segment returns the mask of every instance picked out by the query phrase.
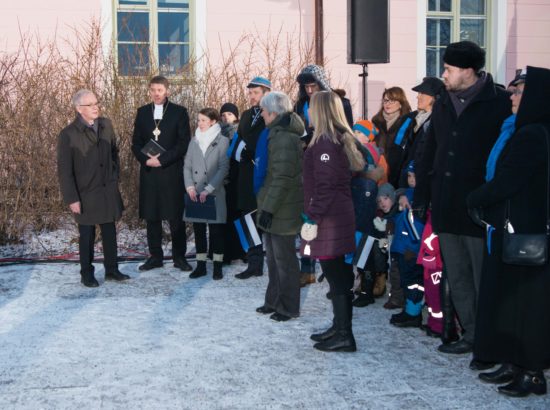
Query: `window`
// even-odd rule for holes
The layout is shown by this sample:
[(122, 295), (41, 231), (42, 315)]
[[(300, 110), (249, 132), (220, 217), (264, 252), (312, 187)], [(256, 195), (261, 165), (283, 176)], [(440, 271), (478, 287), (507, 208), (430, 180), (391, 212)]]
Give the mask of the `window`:
[(141, 75), (149, 73), (151, 69), (158, 68), (159, 73), (166, 76), (174, 76), (184, 71), (189, 60), (191, 39), (190, 20), (190, 4), (192, 0), (116, 0), (116, 14), (115, 37), (117, 41), (117, 57), (119, 74), (126, 76)]
[(430, 76), (441, 77), (443, 70), (443, 63), (442, 58), (444, 50), (449, 43), (465, 40), (474, 41), (487, 51), (488, 37), (488, 9), (490, 0), (428, 0), (427, 4), (428, 8), (426, 24), (426, 75)]

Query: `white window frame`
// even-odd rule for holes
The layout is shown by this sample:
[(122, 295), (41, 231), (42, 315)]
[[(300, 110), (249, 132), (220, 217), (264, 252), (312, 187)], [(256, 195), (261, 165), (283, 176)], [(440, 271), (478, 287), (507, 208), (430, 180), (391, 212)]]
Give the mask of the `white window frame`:
[[(158, 12), (187, 12), (189, 15), (189, 37), (188, 42), (175, 42), (172, 44), (186, 44), (189, 48), (189, 60), (195, 59), (198, 51), (202, 52), (202, 48), (198, 50), (197, 43), (197, 12), (200, 11), (201, 26), (205, 26), (204, 18), (205, 14), (205, 0), (188, 0), (188, 8), (159, 8), (157, 5), (157, 0), (147, 0), (147, 5), (120, 5), (118, 0), (103, 0), (111, 3), (111, 18), (104, 19), (110, 21), (111, 33), (111, 43), (114, 57), (118, 67), (118, 29), (117, 24), (119, 11), (140, 11), (149, 13), (149, 45), (151, 53), (149, 63), (153, 72), (159, 72), (159, 52), (158, 29)], [(170, 44), (172, 43), (160, 42), (160, 44)], [(196, 5), (200, 5), (198, 11)], [(181, 76), (176, 73), (176, 77)], [(171, 74), (166, 76), (172, 77)]]

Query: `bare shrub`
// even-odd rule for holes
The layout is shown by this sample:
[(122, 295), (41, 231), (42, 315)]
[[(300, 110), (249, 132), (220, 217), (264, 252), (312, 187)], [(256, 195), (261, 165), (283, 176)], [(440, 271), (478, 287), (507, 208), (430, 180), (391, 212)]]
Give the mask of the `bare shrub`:
[[(12, 54), (0, 53), (0, 160), (3, 165), (0, 172), (0, 244), (20, 241), (24, 233), (55, 229), (63, 222), (71, 219), (67, 208), (62, 203), (56, 176), (56, 146), (58, 133), (76, 117), (70, 103), (71, 95), (80, 88), (88, 88), (96, 93), (102, 105), (102, 113), (113, 121), (119, 140), (121, 167), (120, 186), (126, 206), (123, 222), (131, 228), (139, 227), (138, 210), (138, 177), (139, 165), (130, 151), (134, 119), (137, 108), (149, 100), (147, 92), (148, 79), (159, 71), (150, 65), (149, 72), (131, 77), (119, 75), (113, 54), (103, 55), (101, 40), (101, 23), (92, 20), (87, 27), (75, 29), (69, 39), (64, 39), (71, 53), (61, 53), (54, 40), (43, 45), (38, 38), (23, 35), (17, 52)], [(208, 53), (200, 61), (192, 60), (181, 74), (171, 80), (171, 99), (188, 107), (193, 131), (197, 111), (206, 106), (218, 108), (225, 102), (233, 102), (242, 110), (247, 108), (246, 85), (251, 78), (261, 74), (270, 78), (275, 88), (294, 96), (297, 87), (295, 79), (300, 69), (313, 60), (313, 43), (302, 40), (299, 35), (285, 34), (280, 29), (274, 33), (269, 29), (265, 35), (257, 32), (244, 33), (235, 44), (221, 44), (222, 54), (216, 63)], [(202, 68), (199, 73), (196, 68), (199, 64)]]

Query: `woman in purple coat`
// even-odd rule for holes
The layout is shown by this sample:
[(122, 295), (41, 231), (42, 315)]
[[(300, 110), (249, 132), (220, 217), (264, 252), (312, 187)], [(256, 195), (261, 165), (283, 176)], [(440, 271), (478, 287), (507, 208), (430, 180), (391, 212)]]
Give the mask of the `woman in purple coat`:
[(320, 91), (311, 97), (310, 118), (314, 128), (313, 137), (304, 155), (303, 168), (304, 203), (304, 222), (301, 232), (302, 239), (301, 250), (302, 255), (320, 259), (322, 270), (329, 283), (334, 316), (332, 326), (324, 332), (311, 335), (312, 340), (316, 341), (315, 348), (324, 351), (356, 351), (356, 345), (352, 330), (352, 291), (354, 277), (351, 265), (345, 263), (343, 255), (355, 251), (355, 221), (351, 190), (352, 171), (362, 170), (364, 166), (363, 157), (356, 147), (352, 130), (347, 123), (341, 100), (338, 95), (331, 91)]

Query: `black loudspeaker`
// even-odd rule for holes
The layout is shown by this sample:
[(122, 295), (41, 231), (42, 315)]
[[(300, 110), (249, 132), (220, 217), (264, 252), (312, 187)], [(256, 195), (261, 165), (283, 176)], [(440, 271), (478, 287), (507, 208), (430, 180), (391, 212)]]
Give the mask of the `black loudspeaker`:
[(359, 64), (388, 63), (390, 60), (389, 33), (389, 0), (347, 0), (347, 17), (348, 27), (347, 60), (348, 64)]

